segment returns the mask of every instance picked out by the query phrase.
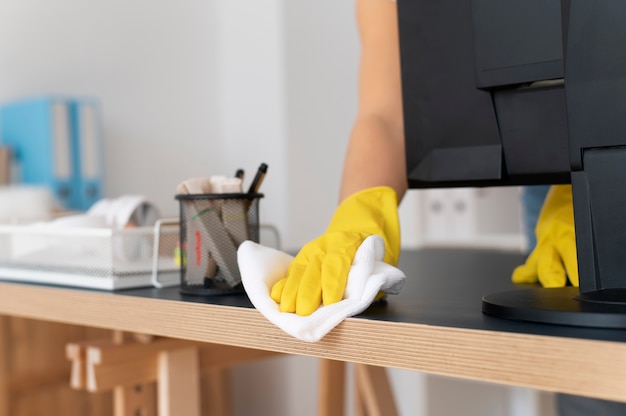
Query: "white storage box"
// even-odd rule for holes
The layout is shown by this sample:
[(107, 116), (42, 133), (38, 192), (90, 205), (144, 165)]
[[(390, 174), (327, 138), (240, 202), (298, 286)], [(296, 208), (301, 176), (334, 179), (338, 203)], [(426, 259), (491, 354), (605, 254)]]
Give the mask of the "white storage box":
[(155, 227), (141, 227), (119, 230), (104, 228), (55, 228), (42, 225), (0, 225), (0, 279), (5, 280), (43, 283), (109, 290), (150, 286), (153, 282), (160, 282), (160, 286), (180, 284), (180, 269), (175, 260), (175, 252), (179, 236), (179, 227), (177, 222), (160, 220)]

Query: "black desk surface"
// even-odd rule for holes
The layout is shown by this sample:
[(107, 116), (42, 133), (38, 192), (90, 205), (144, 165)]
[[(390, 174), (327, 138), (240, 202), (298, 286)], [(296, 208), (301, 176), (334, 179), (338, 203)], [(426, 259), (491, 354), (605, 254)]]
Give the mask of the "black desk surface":
[[(400, 295), (388, 297), (388, 301), (375, 304), (357, 318), (448, 327), (587, 339), (626, 342), (626, 331), (615, 329), (602, 329), (531, 323), (495, 318), (483, 314), (481, 300), (483, 295), (517, 288), (510, 280), (512, 269), (526, 259), (522, 254), (502, 251), (461, 249), (426, 249), (403, 252), (399, 266), (408, 277)], [(115, 294), (133, 296), (248, 308), (253, 308), (245, 294), (204, 297), (181, 295), (177, 287), (161, 289), (135, 289), (119, 291)]]

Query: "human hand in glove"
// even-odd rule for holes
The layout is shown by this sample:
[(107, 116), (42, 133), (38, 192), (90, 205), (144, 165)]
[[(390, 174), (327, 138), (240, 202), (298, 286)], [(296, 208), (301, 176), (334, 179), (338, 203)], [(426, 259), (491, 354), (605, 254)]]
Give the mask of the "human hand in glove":
[(535, 230), (537, 245), (523, 265), (517, 267), (513, 272), (512, 279), (514, 283), (534, 283), (538, 281), (545, 287), (562, 287), (566, 286), (568, 279), (574, 287), (579, 285), (574, 224), (572, 193), (570, 185), (556, 185), (551, 187), (541, 210)]
[(323, 235), (305, 245), (291, 263), (286, 276), (273, 286), (270, 294), (273, 300), (280, 304), (280, 312), (294, 312), (299, 315), (311, 315), (321, 304), (328, 305), (341, 301), (344, 293), (351, 264), (357, 250), (363, 241), (370, 235), (380, 235), (385, 241), (385, 262), (392, 265), (397, 265), (400, 248), (400, 232), (398, 214), (398, 199), (395, 191), (388, 187), (375, 187), (360, 191), (348, 197), (338, 206), (326, 231)]

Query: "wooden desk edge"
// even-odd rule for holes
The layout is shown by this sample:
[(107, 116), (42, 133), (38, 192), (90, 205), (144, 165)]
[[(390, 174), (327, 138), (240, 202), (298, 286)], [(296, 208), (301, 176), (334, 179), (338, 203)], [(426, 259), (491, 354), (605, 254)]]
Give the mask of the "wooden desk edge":
[(514, 385), (607, 399), (626, 401), (626, 343), (532, 335), (377, 321), (349, 317), (318, 343), (308, 343), (292, 338), (271, 324), (254, 309), (145, 298), (106, 293), (0, 282), (0, 314), (41, 320), (143, 333), (213, 343), (410, 370), (503, 384)]

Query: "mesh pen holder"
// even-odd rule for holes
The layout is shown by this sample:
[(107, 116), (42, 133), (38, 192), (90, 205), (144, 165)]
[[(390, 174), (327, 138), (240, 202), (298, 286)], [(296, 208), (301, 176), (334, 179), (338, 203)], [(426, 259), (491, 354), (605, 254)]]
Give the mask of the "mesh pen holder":
[(242, 293), (243, 289), (237, 262), (237, 248), (245, 240), (259, 241), (259, 201), (263, 194), (253, 193), (229, 193), (227, 194), (211, 194), (175, 195), (180, 205), (180, 240), (176, 256), (177, 260), (180, 264), (181, 278), (180, 292), (184, 294), (197, 295), (212, 295), (236, 293)]

